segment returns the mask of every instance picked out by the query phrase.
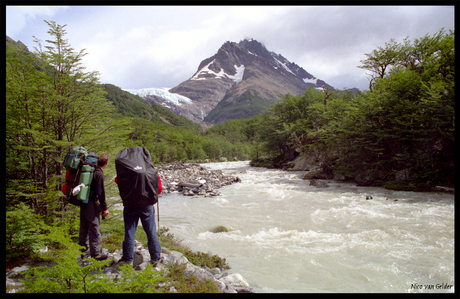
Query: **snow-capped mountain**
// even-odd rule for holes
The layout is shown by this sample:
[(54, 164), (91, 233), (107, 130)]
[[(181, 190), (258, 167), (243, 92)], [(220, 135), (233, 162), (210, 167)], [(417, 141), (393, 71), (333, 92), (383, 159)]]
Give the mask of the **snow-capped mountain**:
[(310, 87), (321, 89), (326, 88), (335, 89), (323, 81), (315, 77), (296, 64), (289, 61), (281, 55), (269, 51), (260, 43), (252, 39), (246, 39), (238, 43), (232, 42), (224, 43), (215, 55), (202, 61), (197, 70), (189, 79), (170, 89), (166, 88), (150, 88), (139, 90), (126, 90), (132, 93), (136, 93), (147, 101), (161, 104), (176, 113), (198, 122), (220, 123), (230, 119), (251, 117), (258, 114), (288, 93), (295, 94), (301, 94)]

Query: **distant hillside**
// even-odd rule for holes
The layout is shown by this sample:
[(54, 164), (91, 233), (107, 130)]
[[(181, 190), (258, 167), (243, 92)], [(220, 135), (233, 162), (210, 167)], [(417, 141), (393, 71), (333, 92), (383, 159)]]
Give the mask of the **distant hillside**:
[(152, 104), (145, 101), (140, 97), (132, 94), (112, 84), (103, 84), (102, 87), (107, 91), (106, 98), (112, 101), (117, 109), (116, 112), (117, 112), (125, 116), (142, 118), (147, 119), (153, 122), (162, 122), (178, 126), (197, 127), (201, 127), (192, 121), (176, 114), (164, 107), (160, 105), (153, 103)]

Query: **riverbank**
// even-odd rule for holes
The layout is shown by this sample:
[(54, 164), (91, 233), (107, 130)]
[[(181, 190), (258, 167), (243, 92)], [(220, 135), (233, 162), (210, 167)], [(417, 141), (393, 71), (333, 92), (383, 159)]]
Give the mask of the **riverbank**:
[[(215, 290), (225, 293), (254, 293), (254, 290), (240, 274), (228, 272), (229, 267), (224, 260), (215, 255), (206, 254), (199, 252), (193, 252), (186, 247), (181, 245), (179, 241), (175, 240), (173, 235), (165, 233), (168, 229), (161, 226), (160, 239), (162, 246), (161, 261), (154, 270), (168, 272), (174, 264), (183, 268), (183, 277), (189, 280), (201, 282), (210, 281), (215, 284)], [(156, 167), (162, 180), (164, 194), (175, 194), (180, 193), (186, 196), (201, 196), (208, 197), (220, 195), (217, 189), (241, 181), (238, 177), (224, 174), (222, 170), (210, 170), (198, 164), (179, 162), (171, 165)], [(112, 209), (120, 204), (114, 204), (111, 209), (111, 219), (101, 223), (101, 231), (104, 235), (102, 241), (103, 252), (109, 256), (109, 265), (103, 268), (103, 275), (115, 281), (122, 279), (118, 263), (121, 257), (121, 246), (123, 238), (123, 224), (121, 216), (121, 212), (118, 208)], [(53, 266), (53, 263), (41, 260), (38, 255), (33, 259), (29, 259), (15, 265), (7, 266), (6, 283), (7, 291), (15, 292), (23, 288), (22, 280), (29, 269), (40, 266)], [(144, 271), (150, 260), (150, 254), (143, 244), (147, 241), (141, 238), (142, 242), (136, 241), (135, 259), (132, 267), (137, 271)], [(175, 288), (172, 283), (170, 288), (164, 290), (168, 293), (181, 293), (180, 288)], [(78, 258), (76, 262), (83, 266), (90, 265), (87, 260)], [(205, 292), (212, 292), (213, 288), (205, 289)], [(144, 238), (143, 232), (139, 237)], [(193, 259), (193, 263), (188, 260)]]
[(389, 190), (402, 191), (427, 192), (436, 192), (455, 193), (454, 186), (443, 186), (433, 183), (437, 180), (431, 177), (429, 181), (424, 181), (417, 178), (413, 171), (406, 169), (398, 171), (389, 170), (385, 172), (383, 171), (377, 175), (376, 174), (370, 175), (363, 168), (363, 173), (358, 177), (347, 177), (341, 173), (334, 171), (334, 167), (330, 160), (327, 164), (319, 157), (302, 154), (291, 161), (277, 161), (267, 158), (252, 160), (249, 164), (254, 167), (264, 167), (268, 169), (277, 169), (289, 171), (306, 171), (303, 180), (328, 180), (352, 182), (360, 186), (367, 186), (382, 187)]

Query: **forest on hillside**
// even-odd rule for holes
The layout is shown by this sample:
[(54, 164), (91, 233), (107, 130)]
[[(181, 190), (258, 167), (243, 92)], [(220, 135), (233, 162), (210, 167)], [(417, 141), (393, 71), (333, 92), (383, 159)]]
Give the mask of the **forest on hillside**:
[[(48, 21), (50, 38), (45, 44), (38, 40), (34, 53), (7, 38), (6, 53), (6, 244), (7, 259), (27, 255), (43, 247), (67, 243), (78, 231), (78, 209), (67, 204), (60, 190), (64, 180), (62, 164), (65, 155), (72, 146), (85, 145), (89, 152), (109, 153), (109, 165), (106, 170), (106, 184), (111, 188), (115, 174), (114, 160), (118, 152), (125, 147), (142, 146), (149, 150), (155, 164), (194, 161), (249, 160), (273, 167), (281, 167), (299, 155), (315, 156), (327, 175), (342, 174), (346, 179), (365, 185), (383, 185), (389, 188), (428, 190), (437, 185), (454, 186), (455, 84), (455, 45), (454, 32), (441, 30), (435, 34), (398, 43), (392, 40), (368, 54), (360, 67), (371, 75), (369, 90), (353, 94), (346, 92), (310, 89), (299, 95), (288, 94), (262, 114), (246, 119), (235, 119), (206, 129), (156, 104), (151, 104), (110, 84), (100, 84), (97, 72), (86, 72), (81, 60), (87, 53), (83, 50), (76, 52), (65, 38), (65, 27)], [(403, 170), (410, 174), (406, 182), (394, 182), (395, 173)], [(67, 234), (48, 234), (56, 229)]]

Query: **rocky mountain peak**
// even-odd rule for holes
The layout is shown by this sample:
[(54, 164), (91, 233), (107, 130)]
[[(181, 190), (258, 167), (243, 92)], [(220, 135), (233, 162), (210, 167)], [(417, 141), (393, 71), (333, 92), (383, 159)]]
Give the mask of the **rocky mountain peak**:
[(263, 57), (270, 60), (271, 58), (271, 54), (266, 48), (263, 44), (253, 39), (244, 39), (238, 43), (239, 46), (249, 52), (258, 56)]
[(166, 97), (161, 97), (157, 94), (153, 97), (144, 96), (144, 99), (161, 104), (176, 113), (198, 122), (220, 123), (230, 119), (251, 117), (263, 111), (287, 93), (300, 94), (310, 87), (321, 89), (322, 87), (334, 88), (325, 82), (316, 78), (295, 63), (289, 61), (281, 55), (270, 51), (261, 43), (253, 39), (245, 39), (237, 43), (229, 41), (225, 42), (218, 50), (216, 54), (203, 60), (191, 78), (171, 89), (167, 92), (189, 98), (190, 102), (184, 101), (171, 104)]

